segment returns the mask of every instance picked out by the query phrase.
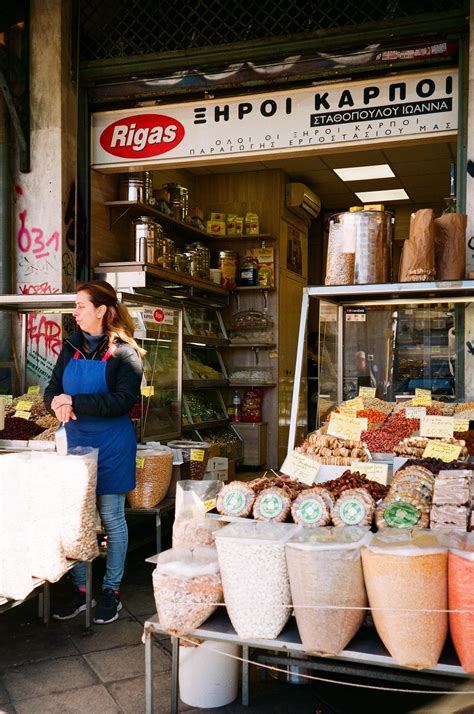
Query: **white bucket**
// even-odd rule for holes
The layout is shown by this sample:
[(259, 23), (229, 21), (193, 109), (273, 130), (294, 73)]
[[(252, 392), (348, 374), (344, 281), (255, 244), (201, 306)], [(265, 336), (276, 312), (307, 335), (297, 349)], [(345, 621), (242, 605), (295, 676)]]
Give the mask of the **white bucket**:
[(240, 647), (232, 643), (212, 641), (206, 641), (196, 647), (180, 646), (179, 657), (179, 691), (181, 700), (187, 705), (200, 708), (210, 708), (221, 707), (231, 703), (236, 699), (238, 692), (240, 661), (231, 657), (240, 657)]

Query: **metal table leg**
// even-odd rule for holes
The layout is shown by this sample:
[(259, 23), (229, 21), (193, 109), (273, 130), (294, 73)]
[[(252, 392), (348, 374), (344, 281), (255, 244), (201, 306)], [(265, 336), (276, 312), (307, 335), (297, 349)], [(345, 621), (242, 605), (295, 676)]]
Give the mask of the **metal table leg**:
[(171, 714), (178, 714), (178, 689), (179, 685), (178, 681), (179, 665), (179, 637), (171, 637), (172, 647), (172, 658), (171, 681)]
[(86, 564), (86, 627), (88, 630), (91, 626), (91, 619), (92, 597), (92, 561), (87, 561)]
[(156, 552), (157, 554), (161, 553), (162, 548), (161, 527), (161, 513), (159, 507), (156, 512), (156, 548)]
[(249, 650), (248, 646), (244, 645), (242, 647), (242, 660), (243, 658), (242, 667), (242, 706), (249, 706), (249, 665), (248, 661), (249, 657)]
[(145, 630), (145, 685), (146, 707), (146, 714), (152, 714), (153, 710), (153, 685), (152, 662), (152, 637), (151, 633)]

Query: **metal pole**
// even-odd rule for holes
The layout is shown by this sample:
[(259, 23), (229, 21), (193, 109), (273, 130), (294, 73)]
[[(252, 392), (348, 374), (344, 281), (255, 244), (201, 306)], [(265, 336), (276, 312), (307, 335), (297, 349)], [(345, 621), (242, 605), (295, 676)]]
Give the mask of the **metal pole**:
[(179, 684), (178, 680), (179, 670), (179, 637), (171, 637), (172, 647), (172, 658), (171, 681), (171, 714), (178, 714), (178, 692)]
[(92, 596), (92, 561), (87, 561), (86, 564), (86, 627), (88, 630), (91, 626), (91, 618)]
[(299, 404), (299, 396), (301, 384), (303, 362), (305, 346), (305, 337), (309, 300), (308, 289), (306, 286), (303, 290), (298, 341), (295, 370), (291, 410), (289, 435), (288, 442), (288, 454), (294, 449), (296, 438), (296, 432), (298, 420)]
[(459, 213), (466, 213), (466, 204), (467, 138), (467, 121), (469, 94), (468, 76), (469, 62), (469, 49), (468, 38), (462, 36), (459, 40), (459, 61), (458, 84), (458, 123), (457, 146), (457, 154), (456, 161), (457, 165), (456, 188), (456, 211)]
[(145, 686), (146, 708), (146, 714), (152, 714), (153, 710), (153, 689), (152, 666), (152, 652), (151, 633), (147, 630), (145, 630)]
[(249, 656), (249, 647), (243, 644), (242, 649), (242, 706), (249, 706), (249, 662), (248, 664)]

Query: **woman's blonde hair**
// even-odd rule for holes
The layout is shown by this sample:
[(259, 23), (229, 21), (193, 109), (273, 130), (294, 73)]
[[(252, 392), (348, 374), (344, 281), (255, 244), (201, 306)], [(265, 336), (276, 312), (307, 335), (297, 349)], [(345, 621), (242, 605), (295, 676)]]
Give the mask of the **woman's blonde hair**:
[(107, 308), (103, 318), (103, 326), (105, 334), (109, 336), (109, 344), (112, 344), (116, 338), (133, 346), (136, 351), (142, 356), (146, 355), (146, 351), (139, 347), (133, 336), (135, 327), (133, 320), (126, 306), (117, 301), (117, 295), (115, 289), (108, 282), (100, 280), (95, 280), (81, 283), (76, 288), (77, 292), (82, 291), (87, 292), (93, 305), (97, 308), (103, 304)]

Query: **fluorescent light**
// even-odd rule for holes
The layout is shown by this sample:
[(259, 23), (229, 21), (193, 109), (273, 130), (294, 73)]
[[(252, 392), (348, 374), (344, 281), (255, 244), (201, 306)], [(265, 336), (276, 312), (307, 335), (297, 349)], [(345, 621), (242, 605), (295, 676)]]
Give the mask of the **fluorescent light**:
[(333, 170), (342, 180), (347, 182), (361, 180), (368, 180), (394, 177), (395, 175), (388, 164), (378, 164), (380, 165), (375, 165), (341, 168), (334, 168)]
[(385, 201), (405, 200), (410, 198), (404, 189), (390, 189), (388, 190), (379, 190), (360, 192), (356, 192), (355, 194), (361, 202), (366, 203)]

